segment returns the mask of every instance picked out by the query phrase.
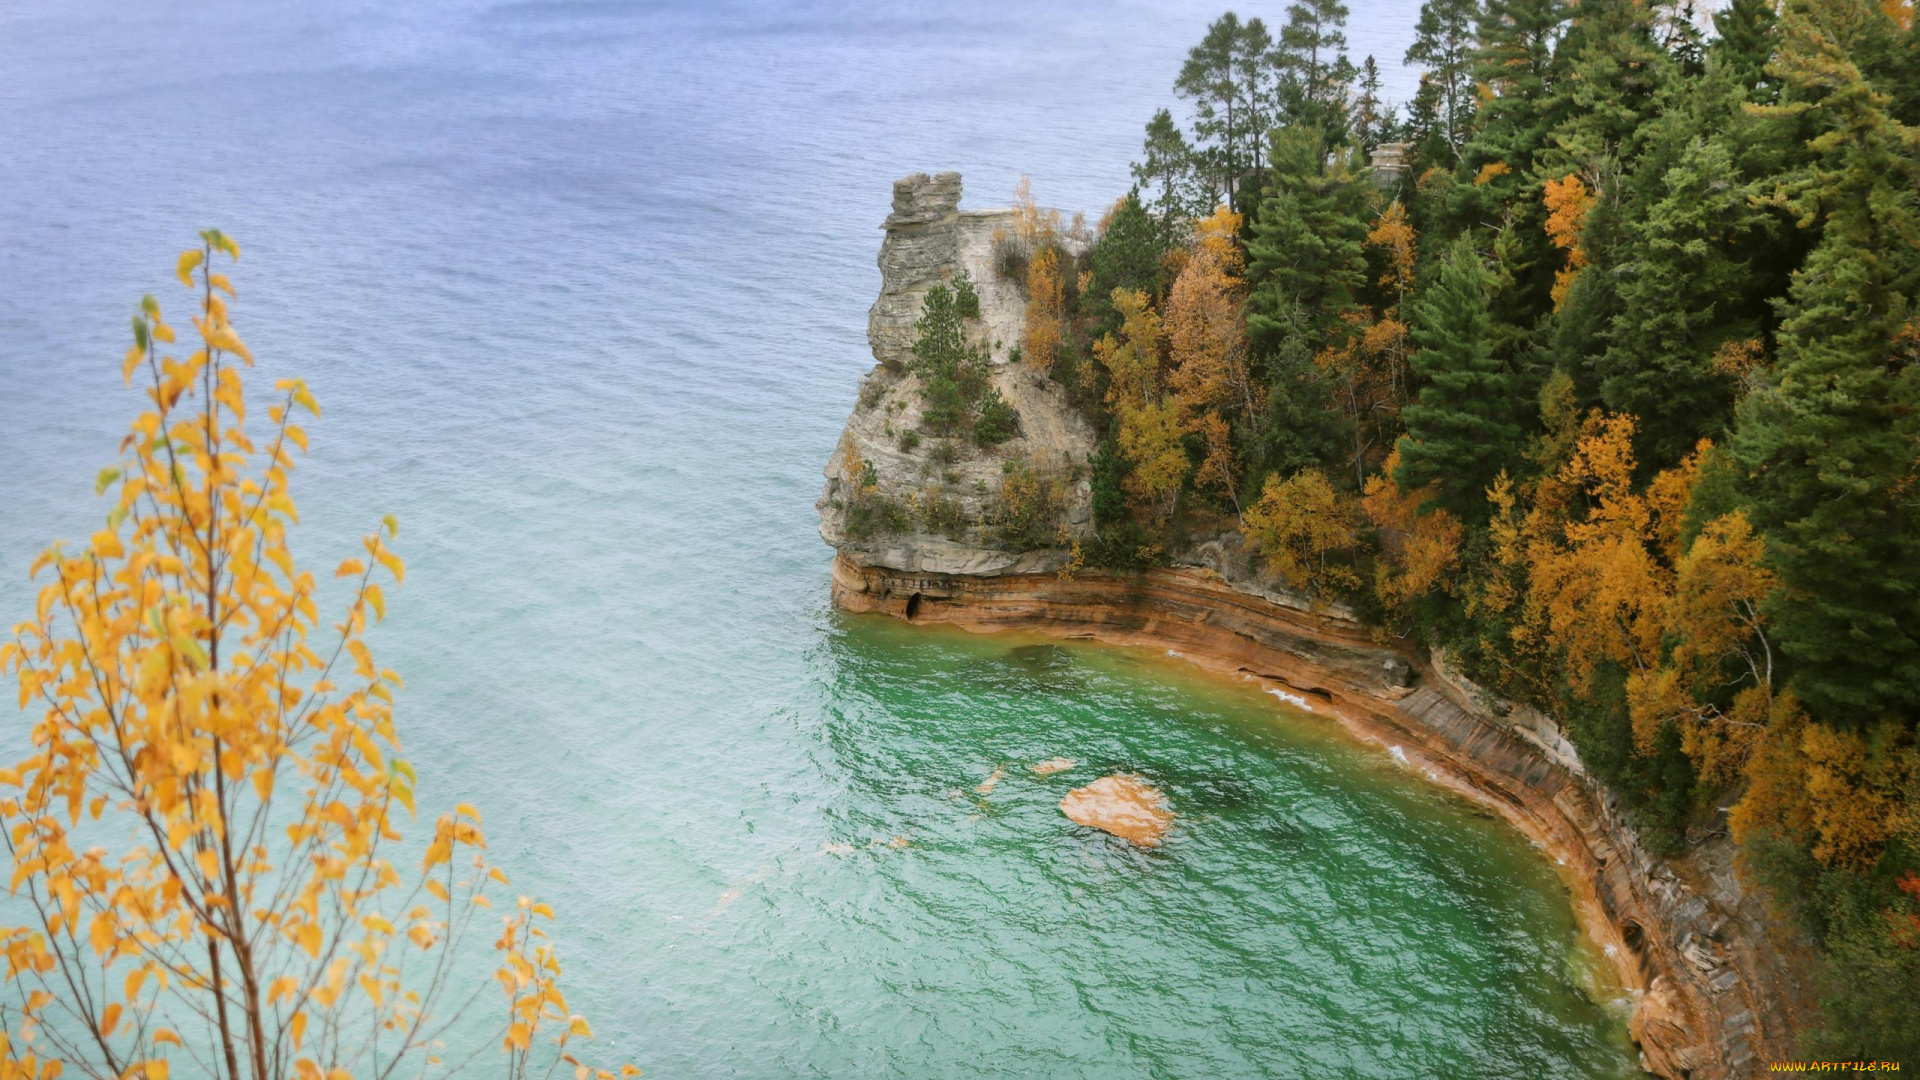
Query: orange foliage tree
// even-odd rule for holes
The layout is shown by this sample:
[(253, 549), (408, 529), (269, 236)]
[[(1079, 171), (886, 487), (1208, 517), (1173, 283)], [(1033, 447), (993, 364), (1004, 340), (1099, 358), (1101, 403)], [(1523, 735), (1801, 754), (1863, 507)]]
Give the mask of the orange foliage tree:
[(1238, 510), (1239, 466), (1228, 417), (1236, 414), (1248, 425), (1258, 425), (1261, 418), (1260, 391), (1250, 370), (1243, 312), (1245, 289), (1239, 274), (1244, 257), (1235, 237), (1242, 217), (1224, 208), (1197, 224), (1195, 241), (1167, 297), (1167, 335), (1171, 356), (1170, 387), (1191, 433), (1200, 436), (1202, 455), (1195, 481), (1202, 487), (1224, 493)]
[(368, 619), (385, 617), (383, 578), (403, 579), (392, 517), (336, 570), (348, 590), (332, 635), (320, 633), (320, 586), (290, 555), (292, 450), (308, 441), (294, 414), (320, 410), (301, 381), (280, 381), (263, 442), (248, 434), (242, 371), (253, 359), (228, 318), (233, 286), (212, 261), (240, 256), (232, 240), (214, 230), (178, 259), (177, 276), (195, 293), (198, 346), (182, 359), (162, 352), (176, 337), (151, 295), (135, 317), (125, 376), (142, 375), (148, 401), (98, 488), (118, 487), (106, 524), (83, 548), (50, 547), (31, 570), (46, 577), (34, 614), (0, 650), (0, 665), (17, 680), (22, 708), (38, 707), (29, 756), (0, 772), (0, 816), (25, 925), (3, 927), (10, 997), (0, 1038), (0, 1075), (46, 1080), (63, 1074), (168, 1080), (174, 1061), (221, 1080), (368, 1077), (429, 1070), (451, 1038), (491, 1014), (506, 1061), (498, 1076), (523, 1077), (553, 1058), (605, 1079), (614, 1073), (581, 1066), (569, 1046), (591, 1032), (561, 994), (547, 906), (522, 896), (496, 919), (497, 981), (468, 985), (453, 978), (460, 947), (506, 876), (487, 862), (479, 812), (466, 804), (438, 817), (419, 862), (405, 867), (391, 855), (414, 808), (414, 770), (400, 754), (392, 706), (400, 676), (377, 665), (362, 635)]
[(1464, 530), (1458, 519), (1441, 507), (1421, 514), (1420, 509), (1434, 498), (1427, 488), (1404, 492), (1393, 478), (1399, 469), (1398, 449), (1391, 451), (1380, 472), (1368, 478), (1361, 501), (1361, 510), (1379, 532), (1381, 551), (1375, 570), (1375, 593), (1389, 610), (1400, 608), (1444, 584), (1444, 576), (1459, 565)]
[(1543, 198), (1548, 215), (1544, 228), (1550, 241), (1557, 247), (1567, 252), (1566, 264), (1557, 272), (1551, 294), (1554, 310), (1559, 310), (1578, 273), (1587, 263), (1588, 257), (1580, 242), (1580, 234), (1593, 201), (1593, 193), (1577, 174), (1570, 173), (1560, 179), (1545, 181)]
[(1033, 367), (1044, 370), (1050, 367), (1066, 330), (1065, 288), (1067, 268), (1063, 264), (1063, 252), (1059, 244), (1060, 220), (1058, 210), (1042, 211), (1033, 201), (1029, 179), (1023, 175), (1015, 193), (1015, 236), (1019, 246), (1029, 253), (1025, 283), (1027, 298), (1022, 347), (1024, 359)]

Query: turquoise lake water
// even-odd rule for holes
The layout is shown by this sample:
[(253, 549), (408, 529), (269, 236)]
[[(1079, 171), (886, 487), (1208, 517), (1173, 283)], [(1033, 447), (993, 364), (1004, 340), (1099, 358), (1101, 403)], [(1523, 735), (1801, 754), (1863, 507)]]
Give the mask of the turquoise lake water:
[[(1126, 162), (1213, 5), (623, 4), (590, 0), (413, 4), (29, 3), (0, 9), (0, 622), (32, 610), (26, 564), (49, 539), (88, 535), (104, 511), (90, 487), (139, 402), (118, 380), (128, 312), (147, 290), (178, 306), (172, 255), (209, 224), (241, 240), (236, 322), (262, 363), (255, 383), (302, 374), (326, 408), (296, 482), (303, 558), (325, 568), (387, 512), (398, 514), (410, 576), (371, 642), (408, 679), (400, 716), (425, 805), (479, 804), (499, 861), (560, 911), (570, 996), (613, 1050), (658, 1077), (1339, 1077), (1622, 1076), (1634, 1071), (1621, 1010), (1595, 982), (1555, 871), (1514, 833), (1257, 690), (1200, 678), (1165, 657), (907, 626), (832, 612), (811, 501), (869, 356), (863, 334), (892, 179), (915, 170), (962, 170), (971, 206), (1005, 203), (1023, 171), (1040, 201), (1097, 212), (1127, 185)], [(1069, 824), (1055, 806), (1066, 789), (1119, 768), (1143, 773), (1168, 791), (1179, 819), (1164, 849), (1146, 854)], [(1355, 51), (1404, 52), (1414, 4), (1355, 4)], [(1081, 765), (1042, 779), (1025, 766), (1057, 755)]]

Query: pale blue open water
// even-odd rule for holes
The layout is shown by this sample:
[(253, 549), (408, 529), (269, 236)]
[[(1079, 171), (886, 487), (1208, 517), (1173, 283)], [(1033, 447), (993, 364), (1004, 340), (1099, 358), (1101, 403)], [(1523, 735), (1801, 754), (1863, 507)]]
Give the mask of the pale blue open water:
[[(915, 170), (961, 169), (972, 206), (1005, 203), (1022, 172), (1041, 201), (1095, 214), (1124, 189), (1140, 130), (1216, 8), (1205, 4), (648, 3), (548, 0), (296, 4), (13, 0), (0, 6), (0, 623), (32, 610), (26, 563), (48, 540), (87, 536), (105, 511), (90, 486), (140, 402), (118, 379), (129, 311), (145, 291), (182, 310), (172, 256), (211, 224), (244, 244), (235, 319), (262, 365), (255, 382), (304, 375), (326, 409), (297, 480), (303, 558), (324, 568), (391, 511), (411, 570), (373, 644), (407, 679), (401, 723), (429, 807), (470, 800), (485, 810), (496, 857), (560, 911), (570, 996), (613, 1050), (658, 1077), (1338, 1077), (1621, 1076), (1633, 1070), (1620, 1009), (1594, 981), (1554, 870), (1516, 835), (1257, 691), (1202, 680), (1162, 657), (917, 628), (833, 613), (811, 500), (869, 357), (863, 331), (892, 179)], [(1164, 850), (1148, 855), (1070, 825), (1054, 807), (1064, 790), (1113, 768), (1139, 770), (1168, 790), (1180, 820)], [(1408, 0), (1366, 0), (1353, 13), (1354, 51), (1380, 54), (1402, 99), (1414, 80), (1396, 66), (1415, 13)], [(1023, 766), (1058, 754), (1083, 764), (1045, 779)], [(972, 788), (1004, 765), (992, 796)]]

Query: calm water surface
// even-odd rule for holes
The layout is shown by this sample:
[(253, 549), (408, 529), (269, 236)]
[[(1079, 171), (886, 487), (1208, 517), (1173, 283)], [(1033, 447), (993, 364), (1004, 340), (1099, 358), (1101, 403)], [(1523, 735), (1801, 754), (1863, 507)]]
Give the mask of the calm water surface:
[[(1164, 658), (912, 628), (833, 614), (811, 500), (868, 358), (863, 330), (890, 181), (911, 170), (961, 169), (972, 205), (1003, 203), (1024, 171), (1041, 201), (1096, 211), (1124, 188), (1139, 133), (1215, 4), (625, 4), (587, 0), (349, 5), (27, 2), (0, 7), (0, 623), (31, 610), (25, 565), (48, 539), (86, 536), (104, 513), (89, 486), (139, 402), (117, 379), (128, 312), (145, 290), (178, 307), (171, 258), (197, 228), (218, 224), (245, 245), (236, 318), (270, 379), (305, 375), (327, 410), (297, 481), (306, 559), (326, 567), (387, 511), (398, 513), (411, 573), (374, 645), (408, 680), (402, 719), (427, 803), (479, 803), (500, 861), (561, 910), (573, 1001), (650, 1076), (1616, 1076), (1632, 1071), (1619, 1009), (1596, 1004), (1561, 885), (1519, 838), (1251, 689), (1201, 682)], [(1169, 791), (1181, 819), (1166, 849), (1147, 855), (1073, 828), (1054, 807), (1064, 789), (1121, 767), (1146, 773)], [(1414, 14), (1407, 0), (1360, 0), (1351, 30), (1357, 51), (1398, 57)], [(1045, 779), (1024, 766), (1058, 754), (1083, 764)]]

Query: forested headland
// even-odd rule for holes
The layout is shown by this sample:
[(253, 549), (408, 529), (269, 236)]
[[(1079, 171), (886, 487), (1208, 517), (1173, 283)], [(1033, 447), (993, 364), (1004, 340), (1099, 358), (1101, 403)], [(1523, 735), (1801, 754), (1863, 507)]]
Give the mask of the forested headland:
[[(1438, 648), (1482, 685), (1561, 719), (1587, 767), (1616, 792), (1649, 848), (1669, 855), (1730, 832), (1748, 878), (1820, 953), (1821, 1018), (1807, 1049), (1833, 1057), (1920, 1057), (1920, 411), (1916, 133), (1920, 120), (1920, 44), (1905, 0), (1737, 0), (1708, 17), (1684, 5), (1620, 0), (1427, 0), (1407, 56), (1350, 58), (1336, 0), (1302, 0), (1277, 29), (1227, 13), (1208, 27), (1146, 131), (1133, 191), (1110, 207), (1087, 243), (1023, 194), (1016, 228), (998, 238), (996, 273), (1023, 283), (1028, 310), (1019, 359), (1063, 384), (1104, 437), (1092, 461), (1093, 523), (1071, 565), (1124, 570), (1152, 566), (1194, 539), (1237, 528), (1276, 583), (1362, 615), (1383, 639)], [(1404, 61), (1424, 71), (1412, 102), (1383, 101), (1379, 65)]]

